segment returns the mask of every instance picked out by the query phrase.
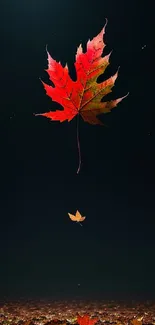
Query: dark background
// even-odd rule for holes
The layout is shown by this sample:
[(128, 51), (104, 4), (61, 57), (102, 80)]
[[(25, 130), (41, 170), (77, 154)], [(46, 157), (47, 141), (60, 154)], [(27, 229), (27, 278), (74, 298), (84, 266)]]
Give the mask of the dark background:
[[(153, 53), (154, 45), (154, 9), (149, 1), (100, 0), (96, 1), (46, 0), (6, 1), (1, 6), (1, 55), (0, 138), (1, 166), (0, 177), (0, 297), (7, 297), (88, 297), (93, 298), (101, 296), (105, 299), (152, 299), (155, 295), (155, 138), (154, 99), (154, 58)], [(39, 77), (48, 83), (48, 77), (45, 71), (47, 64), (46, 44), (51, 55), (63, 64), (68, 63), (70, 73), (75, 81), (74, 63), (77, 46), (82, 42), (84, 50), (87, 40), (97, 35), (105, 24), (105, 18), (109, 18), (104, 39), (107, 45), (104, 51), (104, 55), (113, 50), (110, 60), (110, 64), (102, 80), (113, 75), (120, 65), (119, 75), (110, 97), (112, 99), (123, 96), (129, 91), (129, 96), (120, 103), (116, 109), (101, 118), (108, 127), (92, 126), (80, 119), (80, 137), (82, 156), (82, 166), (80, 174), (76, 174), (78, 163), (78, 155), (76, 139), (76, 118), (69, 123), (52, 122), (44, 117), (35, 117), (32, 113), (42, 113), (60, 107), (46, 96)], [(74, 213), (77, 208), (86, 218), (82, 227), (69, 219), (67, 212)]]

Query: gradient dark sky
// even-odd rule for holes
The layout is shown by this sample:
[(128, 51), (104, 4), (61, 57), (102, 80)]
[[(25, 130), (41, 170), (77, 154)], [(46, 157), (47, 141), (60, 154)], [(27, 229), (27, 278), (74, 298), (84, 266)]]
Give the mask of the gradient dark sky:
[[(152, 53), (154, 45), (154, 19), (153, 10), (148, 1), (141, 2), (134, 0), (100, 1), (49, 1), (45, 0), (5, 1), (3, 5), (1, 20), (1, 90), (0, 143), (1, 159), (0, 196), (1, 200), (0, 209), (1, 226), (0, 231), (0, 296), (24, 297), (87, 296), (94, 297), (101, 294), (104, 298), (152, 298), (155, 292), (155, 156), (154, 82)], [(105, 36), (106, 47), (104, 54), (108, 53), (113, 49), (109, 66), (103, 78), (111, 77), (120, 65), (119, 76), (110, 99), (123, 96), (129, 91), (130, 95), (111, 113), (101, 117), (108, 127), (92, 126), (80, 120), (80, 138), (83, 164), (80, 174), (76, 174), (78, 163), (78, 156), (76, 138), (76, 119), (69, 123), (52, 122), (42, 117), (34, 117), (32, 113), (40, 113), (59, 107), (45, 95), (39, 76), (47, 83), (48, 77), (44, 71), (47, 67), (46, 43), (51, 56), (64, 64), (68, 63), (71, 76), (75, 79), (74, 62), (77, 46), (82, 42), (84, 49), (87, 41), (97, 35), (105, 24), (105, 18), (109, 18)], [(77, 208), (87, 217), (82, 227), (70, 221), (66, 212), (74, 213)]]

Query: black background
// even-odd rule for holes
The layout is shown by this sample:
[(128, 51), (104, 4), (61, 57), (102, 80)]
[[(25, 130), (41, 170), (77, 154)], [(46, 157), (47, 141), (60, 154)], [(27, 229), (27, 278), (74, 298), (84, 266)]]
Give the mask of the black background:
[[(149, 299), (154, 297), (155, 289), (155, 176), (155, 133), (154, 104), (154, 58), (153, 53), (154, 45), (154, 9), (148, 1), (96, 1), (61, 1), (21, 0), (2, 2), (1, 11), (1, 55), (0, 137), (1, 165), (0, 174), (0, 222), (0, 293), (2, 297), (72, 297), (81, 296), (128, 299), (132, 298)], [(100, 118), (109, 127), (92, 126), (80, 119), (80, 139), (82, 155), (82, 167), (79, 175), (75, 174), (79, 163), (76, 139), (76, 118), (69, 123), (52, 122), (42, 117), (35, 117), (32, 113), (41, 113), (56, 109), (60, 106), (51, 101), (46, 95), (39, 78), (48, 83), (48, 76), (44, 70), (47, 66), (46, 43), (52, 57), (63, 64), (68, 63), (70, 74), (75, 81), (76, 76), (74, 66), (76, 50), (81, 42), (86, 50), (86, 42), (98, 34), (105, 24), (105, 18), (109, 19), (104, 40), (107, 45), (104, 51), (104, 55), (113, 50), (108, 67), (103, 78), (104, 80), (114, 74), (120, 65), (119, 75), (110, 97), (114, 99), (130, 93), (110, 114), (104, 115)], [(73, 213), (78, 209), (86, 218), (82, 227), (69, 219), (67, 213)]]

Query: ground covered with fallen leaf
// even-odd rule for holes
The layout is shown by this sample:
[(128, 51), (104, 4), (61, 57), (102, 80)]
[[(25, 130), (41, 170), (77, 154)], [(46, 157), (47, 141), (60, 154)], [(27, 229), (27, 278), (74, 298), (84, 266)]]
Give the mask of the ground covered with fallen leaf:
[(32, 301), (17, 301), (15, 302), (0, 303), (0, 324), (21, 325), (67, 325), (71, 324), (84, 325), (90, 325), (94, 324), (99, 325), (103, 323), (106, 325), (147, 325), (155, 325), (155, 303), (148, 302), (145, 304), (132, 303), (128, 304), (111, 302), (97, 301), (62, 301), (38, 301), (40, 302)]

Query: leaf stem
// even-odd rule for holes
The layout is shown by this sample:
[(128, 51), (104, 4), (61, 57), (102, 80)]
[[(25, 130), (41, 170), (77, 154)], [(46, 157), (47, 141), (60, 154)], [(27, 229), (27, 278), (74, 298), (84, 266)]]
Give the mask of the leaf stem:
[(79, 163), (78, 167), (77, 174), (79, 173), (81, 166), (81, 151), (80, 147), (79, 134), (79, 113), (77, 116), (77, 143), (78, 149), (79, 159)]

